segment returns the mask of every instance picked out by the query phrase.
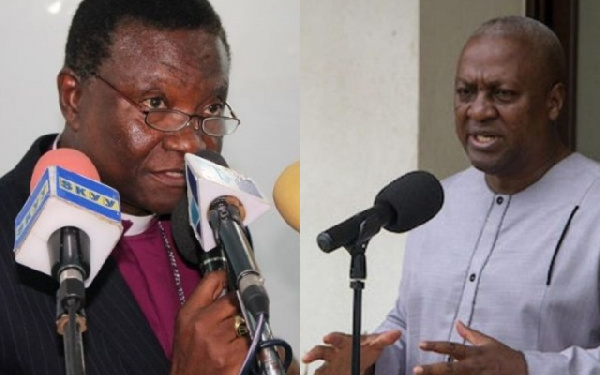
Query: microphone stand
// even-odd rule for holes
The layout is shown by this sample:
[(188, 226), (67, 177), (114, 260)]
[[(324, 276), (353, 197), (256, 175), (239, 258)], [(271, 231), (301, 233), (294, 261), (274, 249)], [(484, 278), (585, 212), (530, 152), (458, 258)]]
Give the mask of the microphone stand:
[(378, 233), (381, 227), (377, 222), (367, 217), (360, 224), (360, 228), (359, 233), (356, 239), (352, 244), (345, 246), (345, 248), (351, 256), (350, 273), (350, 286), (353, 291), (353, 321), (352, 344), (352, 352), (351, 375), (360, 375), (360, 361), (361, 329), (362, 291), (364, 288), (364, 280), (366, 280), (366, 256), (365, 254), (368, 243), (373, 236)]
[(89, 273), (89, 236), (75, 227), (66, 226), (59, 229), (52, 234), (49, 241), (49, 246), (57, 256), (53, 272), (56, 276), (60, 285), (56, 295), (57, 299), (57, 332), (63, 336), (66, 375), (85, 375), (85, 366), (82, 334), (87, 328), (86, 316), (83, 307), (85, 303), (85, 293), (84, 280)]

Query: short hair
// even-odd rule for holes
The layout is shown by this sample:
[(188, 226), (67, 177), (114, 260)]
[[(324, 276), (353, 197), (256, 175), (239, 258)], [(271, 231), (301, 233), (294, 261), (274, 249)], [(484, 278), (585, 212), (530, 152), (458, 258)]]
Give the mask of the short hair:
[(549, 79), (553, 81), (552, 84), (559, 82), (565, 82), (566, 76), (566, 62), (563, 48), (558, 38), (554, 32), (541, 22), (528, 17), (511, 15), (491, 19), (485, 22), (471, 35), (470, 39), (486, 35), (494, 35), (502, 37), (512, 38), (526, 43), (530, 45), (532, 51), (539, 54), (541, 58), (546, 64), (546, 72), (550, 74)]
[(109, 49), (114, 42), (113, 35), (116, 29), (125, 22), (129, 21), (138, 22), (160, 30), (202, 30), (221, 39), (225, 47), (227, 58), (230, 58), (229, 46), (220, 18), (207, 0), (83, 0), (79, 5), (72, 22), (67, 39), (64, 66), (70, 68), (80, 77), (85, 78), (95, 74), (105, 59), (109, 57)]

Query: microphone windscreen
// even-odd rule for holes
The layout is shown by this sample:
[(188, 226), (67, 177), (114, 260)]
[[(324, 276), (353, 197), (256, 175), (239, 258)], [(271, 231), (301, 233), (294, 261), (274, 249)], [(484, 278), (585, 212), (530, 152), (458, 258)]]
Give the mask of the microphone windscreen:
[(298, 161), (285, 168), (281, 175), (278, 178), (274, 186), (273, 193), (273, 198), (275, 205), (287, 224), (294, 228), (296, 231), (300, 231), (300, 189), (299, 185), (300, 181), (300, 162)]
[(196, 153), (196, 156), (198, 156), (215, 164), (220, 165), (226, 167), (228, 167), (228, 165), (224, 158), (221, 154), (211, 150), (207, 149), (203, 149)]
[(198, 266), (200, 262), (199, 255), (203, 250), (195, 237), (194, 232), (190, 224), (187, 205), (187, 198), (184, 196), (175, 206), (171, 214), (171, 222), (173, 238), (182, 258), (192, 265)]
[(396, 214), (395, 220), (391, 220), (384, 228), (392, 232), (401, 233), (412, 229), (432, 219), (442, 207), (444, 199), (443, 189), (439, 181), (430, 173), (423, 171), (413, 171), (393, 181), (380, 191), (375, 200), (375, 204), (385, 204), (390, 205)]
[(46, 170), (50, 166), (59, 166), (70, 171), (93, 180), (99, 181), (100, 179), (99, 173), (87, 155), (78, 150), (66, 148), (61, 148), (46, 152), (38, 161), (35, 166), (30, 181), (30, 193), (31, 193)]

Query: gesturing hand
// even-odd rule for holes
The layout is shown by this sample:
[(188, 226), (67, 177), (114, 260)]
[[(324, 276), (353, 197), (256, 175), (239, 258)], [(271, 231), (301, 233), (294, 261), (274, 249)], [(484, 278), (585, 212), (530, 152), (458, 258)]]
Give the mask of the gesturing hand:
[(426, 365), (422, 365), (414, 367), (414, 374), (423, 375), (508, 375), (527, 375), (527, 367), (523, 353), (515, 350), (480, 332), (466, 327), (462, 322), (458, 322), (456, 326), (457, 331), (470, 345), (465, 345), (449, 342), (422, 342), (419, 347), (425, 351), (430, 351), (448, 355), (455, 361)]
[[(304, 363), (310, 363), (316, 360), (322, 360), (326, 362), (316, 370), (315, 375), (347, 375), (351, 373), (352, 353), (352, 336), (350, 335), (338, 332), (331, 332), (323, 338), (324, 345), (318, 345), (314, 347), (301, 358)], [(373, 365), (385, 347), (392, 344), (399, 339), (401, 335), (400, 331), (393, 330), (375, 334), (364, 335), (361, 340), (360, 356), (360, 374)]]

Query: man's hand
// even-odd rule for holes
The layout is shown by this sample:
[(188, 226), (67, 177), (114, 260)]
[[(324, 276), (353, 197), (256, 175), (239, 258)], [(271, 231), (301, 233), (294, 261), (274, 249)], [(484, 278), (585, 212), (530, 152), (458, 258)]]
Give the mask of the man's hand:
[[(324, 345), (317, 345), (302, 357), (302, 361), (307, 364), (317, 360), (322, 360), (326, 362), (316, 370), (315, 375), (347, 375), (351, 373), (352, 353), (352, 336), (347, 334), (336, 332), (332, 332), (323, 338)], [(401, 335), (401, 331), (393, 330), (381, 333), (362, 336), (361, 342), (360, 373), (362, 374), (376, 362), (385, 347), (390, 345), (397, 341)]]
[(222, 295), (227, 283), (226, 273), (219, 271), (213, 271), (203, 278), (189, 299), (181, 309), (177, 318), (171, 375), (234, 374), (239, 374), (242, 363), (248, 351), (249, 343), (246, 337), (238, 337), (235, 330), (235, 316), (240, 313), (234, 293)]
[(422, 342), (419, 347), (425, 351), (430, 351), (448, 355), (454, 360), (450, 362), (416, 366), (413, 374), (424, 375), (466, 375), (470, 374), (493, 375), (527, 375), (527, 367), (523, 353), (519, 352), (480, 332), (466, 327), (462, 322), (458, 322), (456, 326), (457, 331), (470, 345), (465, 345), (449, 342)]

